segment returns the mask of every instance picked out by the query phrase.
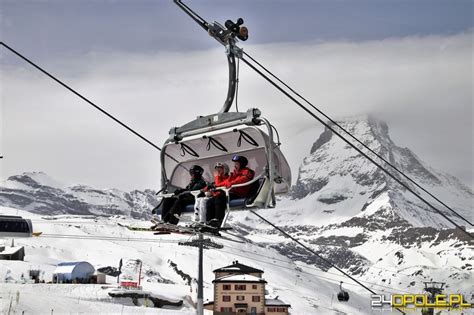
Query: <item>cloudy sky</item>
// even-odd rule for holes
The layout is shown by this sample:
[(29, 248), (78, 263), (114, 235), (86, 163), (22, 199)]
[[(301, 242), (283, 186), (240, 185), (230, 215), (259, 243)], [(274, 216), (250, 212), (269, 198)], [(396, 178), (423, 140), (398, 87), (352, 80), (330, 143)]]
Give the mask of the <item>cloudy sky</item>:
[[(456, 176), (467, 185), (473, 187), (473, 117), (472, 88), (473, 32), (472, 1), (194, 1), (191, 6), (208, 21), (243, 18), (250, 31), (250, 39), (240, 46), (278, 74), (333, 118), (371, 113), (388, 123), (392, 139), (400, 146), (410, 148), (423, 160), (436, 169)], [(0, 39), (30, 58), (92, 100), (126, 122), (155, 143), (161, 145), (167, 136), (169, 128), (220, 110), (226, 93), (227, 67), (224, 50), (170, 1), (0, 1)], [(159, 152), (126, 131), (66, 90), (14, 56), (4, 48), (0, 48), (1, 78), (1, 129), (0, 154), (5, 156), (0, 165), (0, 179), (26, 171), (41, 170), (66, 183), (82, 183), (102, 188), (115, 187), (127, 190), (159, 187)], [(249, 69), (242, 65), (239, 108), (258, 107), (279, 128), (283, 139), (283, 148), (296, 175), (297, 167), (323, 128), (278, 93)]]

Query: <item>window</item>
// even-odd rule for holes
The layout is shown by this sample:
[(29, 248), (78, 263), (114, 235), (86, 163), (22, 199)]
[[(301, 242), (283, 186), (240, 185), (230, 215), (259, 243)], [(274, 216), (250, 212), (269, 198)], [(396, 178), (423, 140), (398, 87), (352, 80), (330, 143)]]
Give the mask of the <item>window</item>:
[(253, 286), (252, 284), (252, 289), (257, 289), (257, 285), (255, 283)]
[(284, 308), (279, 308), (281, 307), (277, 308), (277, 312), (286, 312), (286, 309)]
[(232, 307), (221, 307), (221, 312), (233, 312), (233, 311)]
[(235, 285), (235, 290), (246, 290), (246, 285)]
[(260, 302), (260, 296), (252, 296), (252, 302)]
[(223, 290), (231, 290), (231, 285), (223, 285)]
[(244, 301), (245, 300), (245, 296), (238, 296), (236, 297), (237, 301)]
[(276, 312), (276, 308), (272, 307), (270, 307), (266, 310), (268, 310), (268, 312)]
[(222, 298), (223, 302), (230, 302), (231, 300), (231, 296), (223, 295)]

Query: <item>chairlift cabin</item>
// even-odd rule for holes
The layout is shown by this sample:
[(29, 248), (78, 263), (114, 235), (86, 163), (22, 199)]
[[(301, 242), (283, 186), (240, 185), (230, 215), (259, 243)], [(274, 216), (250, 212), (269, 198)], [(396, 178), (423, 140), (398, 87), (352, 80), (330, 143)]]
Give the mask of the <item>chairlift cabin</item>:
[[(255, 171), (254, 179), (246, 183), (232, 187), (251, 185), (249, 196), (246, 198), (231, 200), (228, 206), (230, 210), (271, 207), (275, 206), (275, 194), (280, 194), (288, 192), (291, 182), (291, 172), (288, 163), (280, 149), (278, 135), (273, 125), (266, 119), (262, 117), (259, 109), (250, 109), (246, 112), (225, 112), (198, 118), (178, 128), (171, 128), (169, 137), (162, 148), (161, 155), (162, 174), (161, 183), (167, 193), (173, 193), (176, 189), (185, 187), (189, 181), (189, 175), (188, 170), (194, 165), (200, 165), (204, 170), (203, 177), (206, 182), (213, 182), (213, 174), (215, 162), (225, 163), (232, 167), (232, 156), (237, 154), (245, 156), (249, 160), (248, 167)], [(194, 212), (193, 205), (187, 206), (183, 213), (190, 213)], [(276, 143), (274, 138), (275, 134), (277, 138)]]
[(20, 216), (10, 216), (0, 215), (0, 238), (17, 237), (31, 237), (33, 229), (32, 227), (32, 223), (30, 219), (25, 219)]
[[(244, 21), (240, 17), (235, 24), (230, 20), (226, 21), (224, 26), (216, 22), (208, 23), (179, 0), (174, 0), (176, 4), (211, 36), (224, 46), (228, 62), (229, 78), (227, 96), (221, 110), (216, 114), (201, 116), (180, 127), (172, 128), (162, 148), (161, 157), (162, 176), (161, 183), (164, 196), (186, 186), (189, 181), (189, 169), (194, 165), (199, 165), (204, 169), (203, 178), (208, 182), (213, 182), (213, 174), (215, 162), (227, 163), (231, 167), (233, 155), (243, 155), (249, 160), (248, 167), (255, 171), (255, 176), (251, 181), (233, 186), (229, 189), (243, 186), (250, 185), (250, 191), (247, 198), (230, 200), (227, 205), (227, 210), (274, 207), (276, 202), (275, 195), (288, 192), (291, 182), (291, 170), (279, 147), (280, 143), (278, 133), (273, 125), (263, 117), (258, 109), (250, 109), (246, 112), (229, 112), (236, 94), (238, 83), (238, 67), (236, 67), (236, 59), (242, 58), (243, 50), (235, 45), (238, 40), (245, 41), (248, 37), (248, 29), (242, 25)], [(190, 205), (183, 209), (182, 214), (194, 212), (194, 206)], [(160, 215), (160, 207), (155, 212)], [(222, 189), (228, 194), (228, 189)], [(196, 195), (200, 192), (192, 192)]]

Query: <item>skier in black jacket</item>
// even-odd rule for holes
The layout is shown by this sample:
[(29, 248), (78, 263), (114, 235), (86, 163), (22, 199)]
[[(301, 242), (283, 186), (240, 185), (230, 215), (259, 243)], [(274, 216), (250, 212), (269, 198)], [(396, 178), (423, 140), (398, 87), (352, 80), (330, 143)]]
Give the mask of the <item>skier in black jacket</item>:
[(207, 183), (203, 180), (202, 175), (204, 171), (203, 168), (198, 165), (194, 165), (190, 168), (189, 172), (191, 179), (188, 185), (183, 189), (178, 189), (174, 192), (175, 196), (167, 198), (164, 198), (162, 206), (162, 214), (161, 216), (163, 221), (169, 223), (176, 225), (179, 221), (182, 211), (186, 206), (195, 203), (195, 198), (189, 191), (201, 190), (207, 186)]

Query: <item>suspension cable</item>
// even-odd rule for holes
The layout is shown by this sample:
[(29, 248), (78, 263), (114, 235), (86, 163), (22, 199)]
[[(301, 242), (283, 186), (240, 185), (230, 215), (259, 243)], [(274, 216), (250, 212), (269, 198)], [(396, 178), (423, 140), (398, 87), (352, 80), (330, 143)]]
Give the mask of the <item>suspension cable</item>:
[(275, 79), (282, 84), (292, 92), (309, 105), (315, 110), (322, 115), (332, 123), (343, 131), (353, 139), (364, 147), (396, 171), (403, 176), (417, 187), (441, 204), (454, 213), (461, 219), (473, 227), (473, 224), (435, 196), (424, 188), (403, 172), (394, 165), (385, 159), (384, 157), (377, 153), (347, 130), (317, 107), (310, 102), (299, 93), (297, 92), (273, 73), (247, 53), (243, 50), (243, 54), (250, 58), (254, 62), (266, 72)]
[(106, 241), (119, 241), (136, 242), (167, 243), (178, 243), (178, 241), (170, 240), (153, 239), (147, 238), (128, 237), (110, 236), (102, 236), (86, 235), (52, 234), (44, 233), (37, 237), (44, 238), (69, 239), (97, 240)]
[(374, 164), (398, 183), (422, 201), (429, 206), (461, 231), (472, 239), (474, 236), (465, 230), (459, 225), (448, 217), (445, 214), (435, 207), (425, 199), (412, 190), (408, 185), (404, 183), (394, 175), (387, 170), (382, 166), (352, 143), (345, 138), (331, 126), (326, 122), (312, 112), (305, 106), (302, 104), (281, 87), (277, 84), (248, 61), (244, 57), (240, 58), (251, 68), (265, 79), (272, 85), (289, 98), (310, 115), (315, 119), (325, 126), (345, 142), (355, 149), (359, 153), (370, 161)]
[[(93, 240), (116, 241), (126, 241), (135, 242), (133, 241), (142, 242), (156, 242), (170, 244), (177, 243), (180, 241), (174, 240), (167, 240), (152, 238), (154, 239), (120, 236), (112, 236), (90, 235), (57, 234), (42, 233), (39, 237), (62, 239), (88, 239)], [(238, 251), (266, 258), (277, 261), (288, 263), (288, 259), (286, 260), (281, 259), (267, 255), (262, 254), (236, 247), (225, 245), (225, 247)], [(38, 224), (64, 224), (68, 223), (71, 224), (75, 223), (80, 224), (92, 224), (96, 225), (101, 223), (95, 222), (82, 222), (66, 221), (56, 222), (42, 221), (31, 220)], [(299, 265), (292, 261), (297, 267), (306, 268), (325, 273), (337, 276), (341, 276), (341, 275), (316, 267)], [(382, 270), (393, 273), (398, 273), (404, 275), (413, 277), (412, 274), (401, 273), (401, 272), (395, 270), (391, 270), (374, 266), (368, 267)], [(385, 286), (363, 280), (359, 281), (370, 284), (374, 286), (385, 287)], [(246, 244), (253, 245), (246, 239)], [(426, 280), (419, 277), (414, 277), (422, 280)], [(191, 239), (194, 236), (190, 236)], [(320, 246), (322, 245), (318, 244), (316, 245)], [(221, 248), (219, 251), (223, 251)]]
[(332, 263), (332, 262), (325, 258), (321, 256), (321, 255), (302, 243), (297, 239), (292, 236), (279, 227), (269, 221), (259, 214), (253, 210), (250, 210), (251, 213), (258, 217), (263, 221), (268, 224), (281, 233), (286, 237), (290, 239), (296, 243), (301, 246), (309, 252), (316, 256), (326, 263), (340, 272), (344, 275), (352, 280), (373, 294), (377, 294), (374, 291), (364, 285), (347, 273)]
[[(88, 99), (54, 76), (39, 66), (35, 63), (18, 52), (3, 42), (0, 42), (0, 44), (31, 65), (47, 76), (52, 79), (71, 92), (105, 115), (110, 118), (123, 127), (138, 137), (157, 150), (162, 151), (162, 149), (158, 146), (133, 129), (109, 113)], [(165, 155), (167, 156), (177, 163), (180, 162), (166, 152), (165, 151)]]
[[(359, 149), (331, 127), (331, 126), (318, 117), (293, 97), (290, 95), (263, 73), (244, 58), (240, 58), (250, 67), (303, 109), (314, 118), (323, 124), (330, 130), (355, 149), (362, 155), (368, 159), (397, 182), (429, 206), (471, 238), (473, 238), (473, 236), (463, 229), (423, 198), (417, 194), (410, 188), (385, 169), (379, 164)], [(156, 149), (160, 151), (162, 149), (134, 130), (104, 110), (49, 73), (31, 61), (3, 42), (0, 42), (3, 46), (27, 62), (86, 102), (116, 122)], [(273, 227), (308, 251), (327, 263), (365, 289), (373, 294), (377, 294), (375, 292), (336, 266), (313, 250), (302, 243), (252, 210), (249, 211)], [(42, 237), (61, 237), (57, 235), (46, 234)], [(164, 153), (176, 162), (178, 161), (166, 153)], [(404, 312), (397, 308), (400, 312), (404, 313)]]
[[(333, 272), (327, 271), (315, 266), (306, 266), (296, 263), (296, 261), (301, 261), (299, 262), (306, 263), (300, 260), (293, 261), (290, 257), (283, 255), (283, 256), (289, 258), (285, 260), (263, 254), (259, 254), (255, 252), (249, 250), (239, 249), (240, 248), (230, 246), (226, 244), (224, 248), (228, 248), (252, 254), (256, 256), (267, 258), (270, 260), (284, 262), (288, 263), (288, 259), (292, 262), (295, 266), (303, 268), (311, 269), (316, 271), (338, 276), (342, 276), (341, 275)], [(412, 274), (403, 273), (399, 271), (387, 269), (371, 265), (367, 267), (372, 270), (372, 268), (381, 270), (389, 272), (395, 274), (404, 275), (414, 279), (418, 279), (421, 281), (426, 281), (426, 278), (419, 277)], [(376, 285), (378, 284), (371, 283), (364, 280), (359, 280), (359, 281)], [(253, 245), (253, 244), (247, 241), (246, 244)], [(256, 245), (257, 247), (261, 248), (260, 246)], [(219, 251), (223, 251), (221, 248)], [(277, 253), (281, 254), (277, 250)], [(316, 246), (321, 246), (320, 244)]]
[[(243, 57), (241, 59), (250, 67), (278, 89), (302, 108), (314, 118), (316, 119), (347, 143), (355, 149), (362, 155), (368, 159), (405, 188), (421, 200), (462, 231), (470, 237), (474, 237), (423, 198), (417, 194), (408, 186), (393, 175), (367, 155), (346, 139), (339, 133), (332, 128), (331, 126), (315, 115), (293, 97), (290, 95), (274, 82), (250, 63)], [(156, 149), (161, 151), (162, 149), (127, 125), (107, 112), (103, 109), (55, 77), (21, 54), (3, 42), (0, 43), (5, 47), (12, 52), (64, 87), (101, 112)], [(176, 162), (179, 163), (176, 159), (165, 152), (166, 155)], [(264, 68), (268, 73), (272, 73), (262, 66), (260, 67)], [(252, 57), (245, 53), (245, 55), (254, 60)], [(470, 224), (464, 217), (463, 219)], [(457, 212), (456, 214), (462, 218)], [(271, 74), (272, 76), (277, 77), (275, 75)], [(256, 60), (255, 62), (260, 65)], [(347, 132), (344, 128), (343, 130)]]
[[(323, 257), (318, 253), (301, 242), (297, 239), (292, 236), (279, 227), (269, 221), (259, 214), (253, 210), (250, 210), (251, 213), (258, 217), (265, 222), (281, 233), (286, 237), (290, 239), (302, 247), (306, 250), (337, 270), (344, 275), (368, 291), (373, 294), (377, 294), (377, 293), (347, 273), (327, 259)], [(403, 314), (406, 314), (400, 308), (395, 308)]]
[[(253, 252), (231, 247), (226, 244), (225, 248), (231, 248), (238, 251), (264, 257), (269, 259), (264, 260), (260, 259), (252, 258), (252, 261), (256, 261), (272, 265), (277, 267), (294, 271), (294, 268), (286, 267), (281, 265), (281, 264), (269, 262), (272, 260), (284, 262), (288, 263), (288, 260), (274, 259), (276, 258), (266, 255), (259, 255)], [(375, 283), (363, 280), (358, 280), (361, 282), (366, 283), (372, 286), (375, 286), (386, 289), (391, 289), (391, 292), (404, 292), (410, 294), (414, 294), (413, 292), (407, 291), (402, 289), (390, 287)], [(318, 278), (328, 281), (339, 281), (329, 277), (325, 277), (321, 275), (306, 271), (302, 270), (297, 272), (299, 272), (311, 275)], [(304, 266), (295, 264), (297, 267), (302, 268), (312, 269), (317, 271), (321, 271), (328, 274), (337, 276), (342, 278), (342, 275), (330, 272), (315, 268), (311, 268), (311, 266)], [(237, 254), (235, 252), (223, 250), (224, 249), (218, 249), (219, 252), (223, 252), (242, 257), (247, 258), (249, 257), (249, 255)], [(348, 285), (357, 286), (359, 284), (352, 283), (347, 283)]]

